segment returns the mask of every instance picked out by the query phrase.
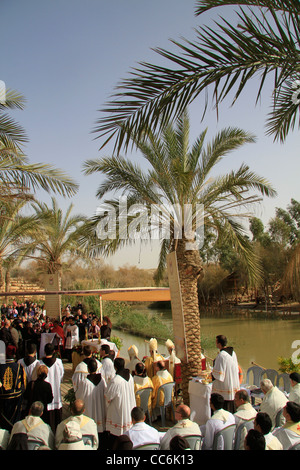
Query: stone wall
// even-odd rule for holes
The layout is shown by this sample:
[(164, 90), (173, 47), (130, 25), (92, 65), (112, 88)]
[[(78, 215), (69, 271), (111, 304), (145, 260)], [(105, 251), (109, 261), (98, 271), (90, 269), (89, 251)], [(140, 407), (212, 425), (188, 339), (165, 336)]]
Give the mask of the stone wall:
[(6, 296), (0, 296), (0, 302), (10, 304), (14, 299), (18, 303), (24, 302), (26, 300), (30, 300), (42, 303), (46, 302), (45, 301), (45, 296), (32, 296), (29, 292), (36, 291), (43, 291), (44, 287), (37, 284), (32, 283), (22, 278), (12, 278), (10, 282), (9, 292), (28, 292), (28, 295), (13, 297), (15, 296), (4, 297)]

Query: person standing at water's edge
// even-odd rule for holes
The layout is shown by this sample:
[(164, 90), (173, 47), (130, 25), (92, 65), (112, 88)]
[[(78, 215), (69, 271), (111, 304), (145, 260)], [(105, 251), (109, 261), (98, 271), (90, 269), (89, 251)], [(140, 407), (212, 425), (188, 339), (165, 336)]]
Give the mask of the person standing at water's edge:
[(227, 338), (223, 335), (218, 335), (216, 338), (216, 346), (219, 350), (219, 353), (214, 362), (212, 373), (213, 383), (212, 388), (212, 392), (218, 393), (224, 397), (224, 408), (225, 409), (231, 412), (235, 412), (234, 398), (236, 392), (240, 389), (239, 378), (239, 368), (236, 354), (232, 347), (227, 346)]

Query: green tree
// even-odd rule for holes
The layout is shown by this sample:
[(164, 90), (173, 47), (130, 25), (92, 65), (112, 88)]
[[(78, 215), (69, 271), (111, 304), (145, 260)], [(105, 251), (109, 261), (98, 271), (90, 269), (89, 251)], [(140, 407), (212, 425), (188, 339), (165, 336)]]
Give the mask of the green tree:
[(86, 217), (82, 215), (72, 215), (73, 204), (70, 204), (65, 213), (59, 208), (56, 199), (52, 196), (50, 208), (46, 203), (38, 203), (36, 201), (33, 205), (35, 218), (38, 222), (30, 234), (31, 240), (28, 246), (33, 254), (32, 257), (38, 260), (41, 270), (46, 274), (62, 273), (63, 264), (66, 263), (69, 255), (84, 256), (83, 251), (80, 251), (77, 244), (83, 224), (86, 222)]
[[(125, 218), (118, 198), (103, 200), (103, 207), (111, 208), (112, 218), (111, 234), (115, 234), (109, 239), (110, 232), (103, 240), (98, 240), (98, 246), (94, 249), (104, 255), (112, 253), (127, 243), (134, 243), (137, 239), (133, 236), (125, 237), (137, 220), (136, 214), (130, 215), (130, 209), (137, 205), (140, 214), (145, 214), (145, 218), (139, 218), (141, 228), (138, 239), (151, 236), (149, 224), (143, 222), (151, 220), (150, 227), (157, 229), (160, 223), (169, 228), (160, 238), (161, 249), (159, 263), (156, 275), (157, 280), (161, 279), (166, 262), (166, 254), (176, 251), (182, 296), (187, 346), (188, 363), (183, 364), (184, 396), (188, 400), (187, 387), (189, 377), (198, 373), (201, 348), (200, 339), (200, 325), (197, 284), (203, 268), (197, 244), (197, 219), (199, 206), (203, 205), (203, 224), (228, 240), (236, 250), (242, 252), (253, 278), (260, 275), (250, 242), (244, 237), (244, 230), (237, 217), (242, 217), (241, 208), (261, 199), (255, 193), (262, 195), (273, 196), (275, 192), (267, 181), (254, 173), (244, 164), (237, 170), (223, 176), (213, 177), (213, 172), (217, 164), (232, 151), (238, 149), (244, 144), (254, 142), (254, 137), (237, 128), (226, 128), (221, 131), (205, 146), (206, 131), (202, 132), (192, 146), (189, 142), (189, 120), (186, 112), (178, 120), (175, 126), (169, 124), (161, 134), (149, 134), (146, 141), (135, 142), (147, 164), (148, 170), (143, 170), (140, 166), (121, 156), (106, 157), (85, 162), (84, 169), (86, 175), (98, 172), (106, 177), (98, 188), (97, 197), (102, 198), (111, 191), (127, 196), (128, 210)], [(91, 236), (95, 238), (95, 231), (100, 227), (111, 222), (105, 211), (91, 220), (89, 227)], [(190, 232), (186, 231), (183, 214), (187, 214), (186, 208), (190, 209)], [(153, 207), (159, 207), (162, 212), (162, 219), (158, 220), (152, 217)]]
[(103, 146), (111, 139), (115, 139), (115, 150), (120, 151), (123, 145), (126, 149), (132, 140), (142, 140), (146, 129), (159, 130), (171, 119), (176, 119), (189, 104), (201, 95), (206, 99), (205, 114), (210, 94), (218, 109), (224, 98), (232, 96), (232, 103), (236, 102), (248, 83), (254, 79), (258, 81), (257, 101), (259, 100), (269, 75), (273, 75), (274, 79), (273, 89), (270, 94), (271, 104), (266, 124), (267, 133), (282, 141), (299, 121), (300, 85), (300, 24), (299, 20), (300, 4), (299, 0), (239, 0), (197, 0), (196, 5), (196, 16), (216, 7), (230, 5), (235, 5), (239, 7), (234, 19), (231, 14), (230, 21), (223, 17), (212, 26), (205, 26), (197, 28), (195, 41), (172, 41), (178, 52), (157, 48), (155, 52), (168, 61), (169, 66), (142, 63), (131, 72), (128, 78), (122, 81), (102, 111), (106, 114), (97, 121), (95, 132), (105, 140)]

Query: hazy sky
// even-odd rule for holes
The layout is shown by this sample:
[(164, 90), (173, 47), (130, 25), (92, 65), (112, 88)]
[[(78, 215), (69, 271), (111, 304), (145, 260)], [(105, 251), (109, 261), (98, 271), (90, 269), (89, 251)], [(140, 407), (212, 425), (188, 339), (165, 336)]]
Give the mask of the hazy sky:
[[(112, 145), (99, 153), (101, 143), (92, 132), (101, 115), (100, 111), (119, 81), (141, 60), (159, 64), (163, 60), (150, 48), (159, 47), (175, 50), (169, 39), (195, 38), (194, 28), (202, 23), (207, 24), (216, 13), (209, 12), (199, 18), (194, 17), (195, 0), (0, 0), (0, 20), (1, 57), (0, 80), (4, 81), (7, 88), (16, 90), (25, 96), (27, 103), (24, 111), (11, 111), (10, 115), (24, 127), (29, 139), (25, 151), (31, 162), (48, 162), (64, 170), (80, 184), (80, 190), (72, 200), (58, 197), (61, 207), (66, 208), (72, 201), (75, 213), (93, 215), (99, 203), (94, 195), (101, 180), (101, 175), (83, 176), (82, 165), (85, 160), (111, 154)], [(286, 207), (292, 198), (300, 199), (299, 180), (299, 131), (290, 134), (285, 144), (273, 143), (272, 137), (265, 136), (265, 120), (270, 104), (270, 90), (266, 89), (259, 105), (254, 104), (257, 88), (251, 85), (233, 108), (221, 105), (219, 122), (213, 109), (208, 113), (203, 123), (199, 122), (202, 112), (201, 102), (195, 102), (190, 109), (191, 131), (191, 143), (206, 126), (211, 137), (224, 126), (238, 126), (257, 135), (257, 142), (225, 158), (219, 167), (220, 174), (236, 168), (244, 161), (252, 169), (269, 180), (278, 192), (277, 199), (266, 200), (252, 213), (266, 223), (275, 214), (275, 207)], [(122, 251), (110, 261), (115, 265), (136, 264), (140, 267), (155, 267), (157, 260), (155, 247), (142, 248), (138, 245), (134, 249)], [(39, 192), (39, 198), (50, 203), (50, 195)]]

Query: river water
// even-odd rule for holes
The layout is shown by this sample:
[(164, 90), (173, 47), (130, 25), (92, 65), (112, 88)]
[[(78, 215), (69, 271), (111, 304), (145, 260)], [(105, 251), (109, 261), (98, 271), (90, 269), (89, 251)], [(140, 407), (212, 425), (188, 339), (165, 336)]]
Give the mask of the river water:
[[(201, 334), (206, 337), (215, 338), (216, 335), (223, 334), (228, 337), (228, 344), (233, 346), (238, 358), (239, 363), (245, 373), (253, 361), (265, 368), (272, 368), (278, 370), (278, 357), (290, 358), (297, 350), (300, 355), (300, 315), (296, 315), (277, 319), (267, 319), (251, 318), (247, 315), (234, 315), (230, 315), (221, 317), (201, 317)], [(120, 355), (127, 359), (128, 355), (127, 350), (133, 343), (138, 347), (140, 360), (144, 356), (148, 354), (148, 345), (144, 338), (121, 332), (117, 330), (113, 330), (113, 335), (119, 336), (123, 340), (123, 344)], [(154, 314), (163, 314), (163, 318), (166, 323), (172, 325), (171, 311), (157, 310), (149, 310)], [(218, 351), (214, 348), (205, 350), (205, 354), (211, 358), (215, 358)], [(158, 341), (159, 347), (159, 351), (162, 355), (167, 354), (164, 342)], [(146, 339), (147, 340), (151, 339), (151, 331)], [(297, 340), (299, 344), (292, 344)]]

